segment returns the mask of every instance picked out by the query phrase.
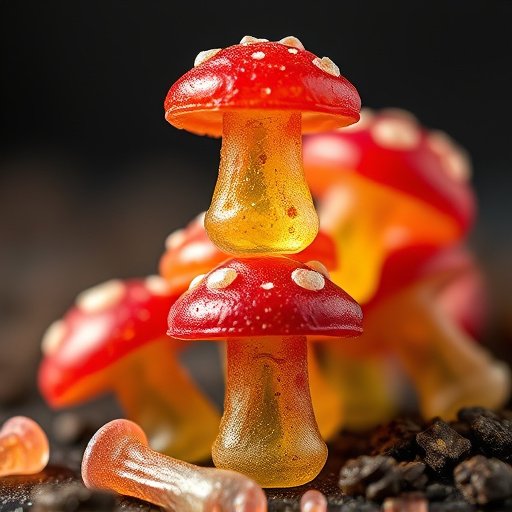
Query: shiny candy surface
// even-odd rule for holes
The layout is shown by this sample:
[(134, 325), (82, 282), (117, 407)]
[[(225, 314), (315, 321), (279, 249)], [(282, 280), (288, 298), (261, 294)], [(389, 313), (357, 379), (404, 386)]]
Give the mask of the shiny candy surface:
[(82, 477), (86, 486), (92, 489), (109, 490), (141, 499), (171, 510), (182, 512), (267, 512), (267, 499), (262, 489), (254, 481), (243, 475), (232, 471), (196, 466), (164, 455), (149, 448), (143, 430), (136, 424), (128, 420), (118, 419), (104, 425), (93, 437), (86, 448), (82, 463)]
[(22, 416), (16, 416), (7, 420), (3, 425), (0, 431), (0, 476), (13, 475), (25, 475), (38, 473), (46, 467), (49, 459), (49, 443), (46, 435), (38, 423), (28, 417)]

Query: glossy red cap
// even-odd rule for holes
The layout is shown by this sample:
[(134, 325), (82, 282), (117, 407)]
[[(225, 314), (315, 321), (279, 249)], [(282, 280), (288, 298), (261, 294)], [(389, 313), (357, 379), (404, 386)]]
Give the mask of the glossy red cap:
[(415, 198), (434, 207), (456, 221), (462, 231), (466, 231), (473, 222), (476, 208), (476, 199), (470, 182), (471, 166), (468, 154), (445, 133), (424, 128), (411, 113), (397, 109), (391, 109), (375, 112), (363, 108), (360, 121), (352, 127), (321, 134), (305, 135), (303, 141), (303, 152), (304, 170), (313, 195), (320, 198), (330, 186), (342, 181), (345, 173), (356, 173), (360, 176)]
[[(149, 342), (164, 338), (166, 334), (166, 319), (169, 309), (179, 295), (170, 293), (167, 283), (160, 276), (152, 276), (146, 279), (118, 280), (111, 280), (83, 292), (77, 298), (75, 305), (69, 309), (63, 318), (52, 324), (44, 335), (42, 344), (43, 356), (38, 372), (38, 384), (41, 394), (49, 404), (55, 407), (69, 406), (82, 400), (89, 399), (108, 388), (114, 376), (110, 376), (108, 371), (116, 362)], [(137, 376), (126, 376), (131, 379)]]
[(218, 137), (222, 135), (223, 112), (249, 109), (258, 110), (272, 110), (302, 112), (302, 127), (304, 133), (329, 130), (352, 124), (359, 119), (360, 97), (354, 86), (340, 74), (336, 65), (326, 57), (320, 58), (305, 49), (297, 38), (287, 37), (276, 43), (245, 36), (241, 43), (223, 49), (201, 52), (196, 59), (196, 66), (185, 74), (170, 88), (164, 103), (165, 117), (172, 125), (195, 133)]
[(340, 337), (353, 337), (362, 333), (362, 314), (360, 306), (350, 296), (321, 273), (309, 266), (284, 256), (266, 257), (231, 258), (201, 278), (200, 282), (193, 282), (189, 291), (182, 295), (170, 309), (168, 320), (169, 326), (168, 335), (180, 339), (226, 339), (232, 337), (292, 336), (322, 335)]

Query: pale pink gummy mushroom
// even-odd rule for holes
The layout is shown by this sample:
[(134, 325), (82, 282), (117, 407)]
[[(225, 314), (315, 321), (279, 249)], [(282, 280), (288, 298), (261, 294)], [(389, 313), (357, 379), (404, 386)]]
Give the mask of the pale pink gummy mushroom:
[(108, 423), (98, 430), (89, 443), (85, 451), (82, 463), (82, 478), (88, 488), (114, 491), (118, 493), (135, 497), (177, 512), (265, 512), (267, 508), (267, 498), (261, 487), (248, 477), (236, 472), (214, 468), (196, 466), (164, 455), (150, 449), (144, 432), (138, 425), (128, 420), (117, 419)]
[(0, 432), (0, 476), (15, 475), (26, 475), (38, 473), (46, 467), (49, 459), (49, 443), (46, 435), (37, 422), (25, 416), (16, 416), (9, 419), (4, 423)]

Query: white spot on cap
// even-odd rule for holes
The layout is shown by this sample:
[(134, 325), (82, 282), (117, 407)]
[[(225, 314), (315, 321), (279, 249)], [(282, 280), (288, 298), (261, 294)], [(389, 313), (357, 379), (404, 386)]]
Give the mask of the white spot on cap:
[[(272, 93), (272, 89), (269, 87), (265, 87), (267, 88), (263, 88), (261, 91), (262, 96), (268, 96)], [(251, 206), (254, 206), (255, 204), (256, 203), (251, 203)]]
[(308, 262), (305, 264), (314, 270), (322, 274), (327, 278), (329, 278), (329, 273), (326, 267), (320, 262), (316, 260), (313, 260)]
[(194, 61), (194, 67), (196, 67), (203, 63), (211, 58), (221, 50), (222, 49), (218, 48), (216, 49), (212, 49), (204, 51), (201, 51), (196, 57)]
[(278, 41), (278, 42), (287, 46), (290, 46), (298, 49), (303, 50), (305, 49), (303, 45), (299, 39), (297, 37), (293, 36), (288, 36), (284, 38)]
[(270, 290), (270, 289), (274, 288), (274, 284), (271, 282), (267, 282), (262, 284), (261, 283), (260, 287), (266, 290)]
[(297, 54), (298, 52), (299, 51), (295, 48), (288, 48), (288, 52), (292, 54)]
[(240, 42), (240, 44), (244, 44), (244, 45), (248, 44), (264, 42), (268, 42), (268, 39), (256, 38), (252, 36), (247, 35), (245, 36), (244, 36)]
[(203, 241), (205, 242), (195, 242), (184, 246), (181, 251), (180, 256), (180, 260), (185, 263), (195, 262), (199, 262), (205, 260), (212, 254), (216, 252), (216, 248), (213, 243), (208, 240)]
[(447, 175), (451, 177), (454, 181), (462, 183), (469, 181), (471, 177), (471, 163), (468, 154), (460, 147), (458, 147), (448, 134), (441, 131), (432, 131), (427, 138), (427, 143), (430, 149), (438, 155), (441, 161), (441, 164)]
[(318, 272), (314, 270), (310, 270), (299, 268), (292, 272), (291, 278), (296, 284), (305, 289), (316, 291), (323, 289), (325, 284), (325, 279), (323, 275)]
[(201, 274), (201, 275), (196, 276), (191, 282), (188, 289), (189, 291), (195, 289), (202, 281), (205, 276), (205, 274)]
[(66, 328), (64, 320), (57, 320), (50, 325), (45, 332), (43, 336), (41, 345), (42, 353), (46, 356), (50, 356), (56, 352), (60, 346), (65, 337), (66, 332)]
[(158, 295), (163, 296), (170, 294), (170, 285), (165, 279), (160, 276), (156, 275), (152, 275), (145, 278), (145, 285), (149, 292), (154, 295)]
[(170, 250), (174, 249), (182, 244), (185, 238), (185, 230), (183, 229), (179, 229), (169, 234), (165, 241), (165, 249)]
[(408, 119), (402, 117), (398, 118), (390, 118), (377, 119), (370, 131), (375, 143), (385, 148), (395, 150), (410, 150), (416, 148), (420, 141), (421, 134), (417, 125)]
[(113, 279), (101, 284), (81, 292), (77, 297), (75, 302), (80, 309), (87, 313), (93, 313), (105, 310), (120, 303), (125, 294), (126, 287), (122, 281)]
[(319, 58), (318, 56), (313, 59), (313, 64), (319, 68), (327, 73), (336, 77), (340, 77), (340, 71), (338, 67), (330, 58), (326, 57)]
[(210, 290), (226, 288), (228, 286), (235, 280), (238, 274), (234, 269), (228, 268), (224, 268), (213, 271), (208, 277), (206, 285)]
[(265, 57), (265, 53), (261, 51), (257, 51), (259, 52), (255, 52), (250, 56), (254, 59), (257, 60), (261, 60)]

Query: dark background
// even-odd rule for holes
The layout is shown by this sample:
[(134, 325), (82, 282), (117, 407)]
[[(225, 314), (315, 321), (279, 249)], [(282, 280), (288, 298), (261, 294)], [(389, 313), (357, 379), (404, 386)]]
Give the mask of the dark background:
[[(363, 106), (374, 108), (397, 107), (412, 111), (426, 127), (444, 130), (469, 151), (474, 165), (473, 181), (479, 202), (479, 215), (469, 241), (483, 266), (492, 290), (492, 321), (499, 336), (512, 338), (512, 229), (510, 168), (512, 163), (512, 3), (504, 1), (404, 1), (262, 2), (84, 1), (0, 1), (0, 123), (2, 134), (0, 141), (0, 402), (6, 404), (34, 390), (41, 336), (48, 325), (63, 314), (79, 291), (114, 277), (126, 278), (156, 273), (166, 236), (208, 207), (217, 175), (220, 141), (177, 130), (164, 120), (163, 101), (171, 84), (192, 67), (198, 51), (237, 44), (245, 34), (275, 40), (294, 34), (313, 54), (330, 57), (360, 92)], [(216, 357), (211, 349), (189, 357), (190, 364), (206, 368), (200, 377), (207, 387), (216, 378), (215, 365), (205, 365), (205, 357)]]

